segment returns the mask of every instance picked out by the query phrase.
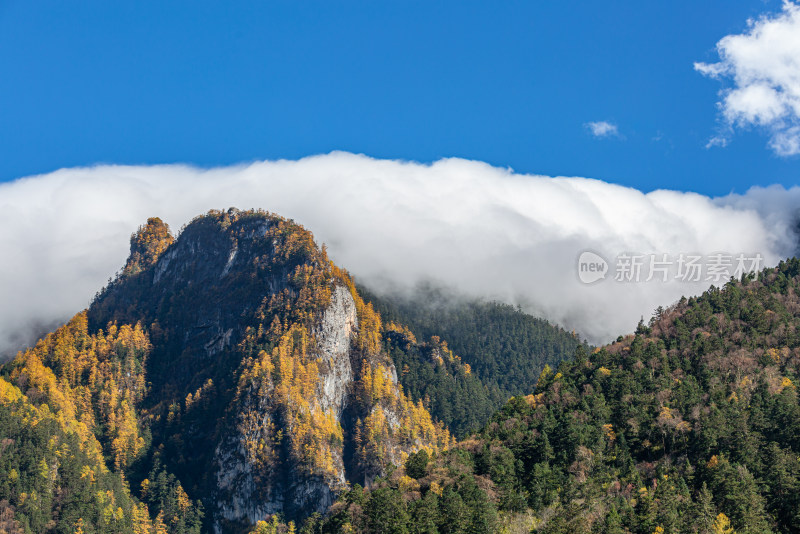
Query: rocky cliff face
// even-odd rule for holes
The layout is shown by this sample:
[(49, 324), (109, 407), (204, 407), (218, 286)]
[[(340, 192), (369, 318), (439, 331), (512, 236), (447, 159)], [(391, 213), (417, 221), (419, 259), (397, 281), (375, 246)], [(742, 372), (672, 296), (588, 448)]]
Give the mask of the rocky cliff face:
[(355, 302), (349, 291), (344, 286), (337, 286), (332, 293), (331, 302), (324, 312), (319, 325), (315, 330), (319, 356), (322, 363), (320, 388), (319, 392), (320, 404), (323, 410), (332, 410), (340, 420), (344, 409), (346, 395), (354, 379), (354, 364), (352, 360), (351, 347), (358, 325)]
[(332, 264), (307, 231), (290, 221), (266, 213), (229, 211), (198, 217), (174, 241), (159, 219), (152, 219), (132, 237), (132, 256), (122, 274), (99, 295), (88, 314), (93, 327), (115, 320), (124, 323), (140, 322), (149, 329), (154, 348), (147, 364), (148, 394), (140, 406), (143, 417), (152, 423), (153, 447), (152, 461), (163, 462), (199, 495), (211, 495), (206, 504), (208, 526), (219, 532), (234, 532), (276, 512), (288, 519), (300, 519), (316, 511), (324, 512), (350, 481), (368, 483), (391, 463), (401, 461), (411, 450), (445, 448), (451, 439), (441, 425), (434, 424), (426, 410), (408, 399), (397, 384), (396, 370), (382, 348), (380, 316), (362, 301), (347, 273)]
[[(260, 464), (258, 454), (250, 454), (248, 443), (266, 444), (275, 440), (275, 430), (281, 418), (274, 401), (275, 390), (273, 384), (269, 395), (255, 388), (247, 391), (239, 412), (240, 422), (237, 433), (222, 441), (215, 451), (216, 502), (220, 517), (227, 522), (240, 522), (243, 518), (252, 524), (270, 514), (279, 513), (293, 517), (315, 512), (324, 512), (333, 502), (337, 492), (347, 486), (342, 448), (336, 448), (332, 458), (334, 469), (327, 478), (318, 474), (307, 473), (299, 466), (289, 466), (269, 483), (264, 483), (264, 470), (275, 470), (276, 463), (287, 463), (278, 450), (271, 465)], [(339, 284), (332, 289), (330, 302), (313, 330), (313, 348), (309, 354), (319, 362), (317, 385), (314, 396), (307, 399), (309, 410), (330, 415), (337, 426), (342, 427), (344, 410), (349, 394), (354, 391), (354, 353), (352, 346), (358, 326), (355, 302), (348, 289)], [(222, 522), (218, 521), (215, 526), (216, 532), (222, 532)]]

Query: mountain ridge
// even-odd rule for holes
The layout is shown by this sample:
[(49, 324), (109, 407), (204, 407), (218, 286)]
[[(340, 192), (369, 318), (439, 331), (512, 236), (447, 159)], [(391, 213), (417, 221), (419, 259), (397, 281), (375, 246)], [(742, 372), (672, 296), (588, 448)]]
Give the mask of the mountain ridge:
[[(545, 365), (530, 388), (508, 401), (485, 424), (459, 442), (431, 415), (453, 399), (488, 400), (485, 379), (504, 368), (503, 383), (523, 390), (533, 381), (514, 359), (477, 369), (502, 353), (491, 346), (523, 347), (511, 353), (529, 356), (513, 326), (531, 320), (504, 309), (474, 307), (437, 319), (424, 310), (414, 328), (422, 337), (441, 328), (449, 337), (420, 341), (400, 315), (381, 314), (379, 301), (363, 296), (347, 272), (333, 264), (308, 231), (292, 221), (264, 212), (230, 210), (199, 215), (175, 238), (161, 220), (152, 217), (131, 238), (131, 257), (90, 307), (0, 368), (0, 527), (7, 532), (264, 533), (395, 532), (460, 533), (489, 532), (588, 533), (717, 532), (762, 533), (799, 531), (800, 479), (800, 260), (795, 258), (656, 311), (650, 322), (612, 344), (591, 349), (566, 331), (557, 339), (575, 345), (575, 356)], [(494, 338), (479, 330), (484, 311), (491, 329), (513, 325)], [(452, 414), (450, 424), (474, 422), (477, 411)]]
[[(166, 480), (181, 480), (182, 494), (205, 501), (205, 528), (219, 532), (239, 531), (276, 512), (289, 519), (301, 519), (313, 511), (324, 511), (351, 479), (368, 483), (410, 452), (425, 448), (432, 452), (452, 443), (442, 423), (435, 423), (420, 402), (413, 403), (397, 384), (397, 372), (380, 345), (381, 319), (359, 296), (347, 273), (333, 264), (308, 231), (293, 222), (265, 212), (212, 211), (191, 221), (176, 240), (162, 221), (153, 217), (131, 237), (131, 255), (118, 277), (99, 293), (87, 312), (77, 315), (82, 339), (96, 330), (138, 332), (146, 349), (125, 374), (136, 377), (141, 387), (123, 396), (124, 414), (111, 417), (125, 422), (136, 437), (125, 450), (125, 462), (113, 461), (108, 451), (94, 459), (125, 474), (144, 500), (159, 469), (167, 469)], [(81, 343), (65, 335), (56, 340), (64, 349), (41, 346), (39, 351), (55, 372), (53, 394), (68, 400), (85, 390), (85, 372), (70, 378), (67, 368), (80, 354), (68, 346)], [(98, 393), (76, 411), (49, 399), (62, 418), (72, 421), (106, 398)], [(32, 370), (25, 364), (26, 352), (13, 361), (10, 379), (23, 388)], [(99, 423), (91, 425), (98, 441), (116, 443)], [(24, 393), (38, 397), (30, 387)]]

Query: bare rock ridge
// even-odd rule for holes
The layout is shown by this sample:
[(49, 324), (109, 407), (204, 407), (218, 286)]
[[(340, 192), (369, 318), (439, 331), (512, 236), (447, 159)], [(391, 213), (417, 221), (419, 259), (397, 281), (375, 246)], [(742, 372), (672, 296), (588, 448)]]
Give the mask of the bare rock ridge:
[(263, 212), (229, 210), (195, 218), (175, 240), (162, 221), (153, 217), (131, 238), (131, 257), (121, 275), (99, 294), (88, 313), (91, 326), (98, 329), (111, 321), (146, 326), (154, 346), (147, 362), (148, 393), (140, 406), (142, 417), (150, 422), (153, 452), (148, 461), (164, 464), (198, 497), (205, 496), (207, 526), (220, 533), (241, 530), (270, 514), (281, 513), (286, 519), (301, 519), (314, 512), (324, 512), (350, 482), (369, 483), (389, 465), (422, 448), (432, 450), (448, 446), (452, 439), (442, 425), (434, 422), (423, 406), (408, 399), (397, 384), (397, 371), (382, 347), (380, 317), (359, 295), (347, 273), (334, 265), (306, 230), (291, 221)]
[[(324, 512), (334, 501), (337, 489), (345, 488), (347, 483), (341, 449), (333, 460), (336, 468), (333, 480), (327, 481), (319, 476), (305, 477), (296, 470), (288, 472), (286, 477), (270, 486), (259, 485), (258, 460), (247, 452), (247, 442), (260, 442), (273, 437), (267, 434), (274, 426), (275, 414), (271, 413), (269, 398), (255, 393), (248, 396), (243, 411), (257, 413), (255, 420), (240, 426), (240, 432), (219, 444), (215, 452), (215, 468), (217, 505), (223, 518), (229, 521), (239, 521), (244, 517), (252, 524), (270, 514), (309, 511)], [(334, 415), (337, 423), (341, 425), (347, 394), (354, 389), (354, 372), (351, 357), (351, 343), (358, 325), (354, 300), (347, 288), (337, 285), (332, 292), (330, 304), (323, 313), (315, 332), (316, 354), (320, 363), (316, 395), (310, 401), (317, 409)]]
[(324, 370), (321, 372), (320, 397), (321, 406), (323, 410), (333, 410), (337, 417), (341, 418), (348, 389), (348, 385), (352, 383), (354, 378), (353, 363), (351, 359), (351, 343), (358, 325), (355, 303), (347, 288), (337, 285), (332, 294), (330, 305), (326, 309), (315, 333)]

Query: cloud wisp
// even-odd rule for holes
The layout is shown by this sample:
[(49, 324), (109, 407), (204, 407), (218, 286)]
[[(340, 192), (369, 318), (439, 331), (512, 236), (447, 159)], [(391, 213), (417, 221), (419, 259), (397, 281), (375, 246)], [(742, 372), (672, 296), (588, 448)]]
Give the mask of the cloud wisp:
[(736, 128), (756, 127), (765, 130), (770, 138), (769, 145), (775, 153), (781, 156), (790, 156), (800, 154), (800, 5), (785, 0), (781, 13), (748, 21), (748, 29), (745, 33), (725, 36), (718, 42), (716, 48), (721, 61), (714, 63), (694, 63), (695, 69), (706, 76), (732, 83), (721, 91), (718, 105), (721, 113), (722, 131), (710, 140), (709, 146), (725, 146)]
[(742, 195), (715, 198), (673, 191), (644, 192), (591, 179), (522, 175), (474, 161), (447, 158), (430, 164), (374, 159), (359, 155), (337, 152), (293, 161), (267, 161), (225, 168), (199, 169), (186, 166), (105, 166), (65, 169), (0, 185), (0, 309), (0, 353), (7, 353), (47, 328), (81, 310), (126, 260), (130, 234), (150, 216), (159, 216), (176, 229), (210, 208), (262, 208), (294, 219), (314, 232), (319, 242), (327, 243), (331, 257), (377, 291), (412, 289), (420, 280), (444, 283), (469, 296), (493, 298), (515, 303), (600, 342), (632, 330), (641, 315), (648, 317), (656, 306), (670, 304), (685, 294), (699, 294), (712, 283), (705, 280), (688, 283), (617, 283), (611, 279), (588, 285), (581, 283), (576, 272), (577, 257), (588, 249), (610, 260), (623, 252), (666, 253), (759, 252), (768, 265), (795, 252), (795, 206), (800, 205), (800, 188), (759, 188)]
[(590, 133), (593, 136), (599, 138), (616, 137), (620, 136), (617, 125), (606, 121), (598, 121), (594, 122), (587, 122), (584, 126)]

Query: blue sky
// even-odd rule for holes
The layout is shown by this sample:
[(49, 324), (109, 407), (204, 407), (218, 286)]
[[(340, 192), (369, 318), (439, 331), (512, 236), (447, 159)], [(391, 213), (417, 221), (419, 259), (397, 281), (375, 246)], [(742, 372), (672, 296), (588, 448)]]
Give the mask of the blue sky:
[[(757, 128), (737, 129), (725, 147), (705, 147), (719, 127), (718, 92), (726, 85), (695, 71), (694, 62), (717, 62), (716, 43), (725, 36), (746, 31), (746, 19), (782, 10), (779, 1), (525, 2), (44, 2), (0, 1), (0, 182), (66, 167), (106, 163), (144, 164), (185, 162), (207, 167), (262, 159), (295, 158), (338, 150), (426, 162), (450, 156), (480, 160), (526, 173), (591, 177), (648, 190), (667, 188), (721, 195), (758, 185), (799, 183), (800, 156), (781, 157), (768, 147), (769, 136)], [(586, 123), (605, 120), (617, 126), (619, 135), (595, 138)]]

